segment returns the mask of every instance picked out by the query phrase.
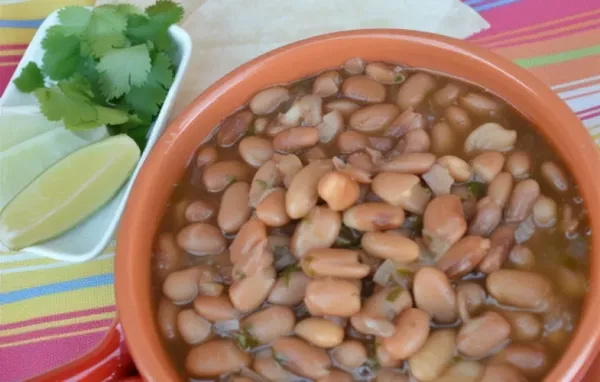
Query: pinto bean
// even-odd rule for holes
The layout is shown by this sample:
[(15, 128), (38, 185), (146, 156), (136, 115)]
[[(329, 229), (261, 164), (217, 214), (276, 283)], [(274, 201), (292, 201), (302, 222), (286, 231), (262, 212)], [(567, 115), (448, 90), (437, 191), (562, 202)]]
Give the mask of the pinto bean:
[(266, 89), (256, 94), (251, 100), (249, 104), (249, 107), (254, 114), (261, 115), (269, 114), (273, 112), (283, 103), (290, 99), (290, 94), (288, 88), (277, 86)]
[(164, 232), (159, 235), (155, 248), (155, 268), (161, 279), (167, 278), (168, 274), (176, 270), (180, 267), (184, 253), (177, 245), (174, 235), (169, 232)]
[(185, 217), (187, 221), (191, 223), (200, 222), (204, 222), (210, 219), (215, 214), (215, 209), (211, 205), (204, 201), (200, 200), (196, 200), (187, 205), (185, 211)]
[(193, 305), (196, 312), (204, 318), (212, 322), (231, 320), (236, 319), (241, 313), (233, 307), (228, 297), (224, 295), (214, 296), (200, 295), (194, 300)]
[(323, 249), (315, 249), (309, 250), (300, 262), (302, 268), (306, 274), (312, 277), (333, 277), (355, 279), (361, 279), (370, 273), (370, 266), (359, 263), (359, 252), (346, 249), (338, 249), (325, 248)]
[(341, 113), (344, 118), (348, 118), (362, 106), (350, 100), (346, 99), (338, 99), (328, 102), (324, 106), (325, 113), (329, 113), (333, 111), (337, 111)]
[(196, 166), (199, 168), (210, 165), (214, 163), (218, 160), (218, 154), (216, 148), (211, 146), (207, 146), (200, 149), (197, 155), (196, 160)]
[(568, 179), (564, 171), (554, 162), (549, 161), (545, 162), (541, 165), (541, 171), (542, 175), (548, 184), (552, 186), (555, 190), (560, 192), (564, 192), (568, 190)]
[(526, 271), (501, 269), (490, 274), (486, 280), (486, 288), (491, 295), (502, 304), (513, 306), (526, 309), (538, 310), (542, 311), (548, 308), (548, 300), (552, 293), (552, 288), (550, 283), (545, 277), (535, 273)]
[(355, 75), (344, 80), (341, 87), (341, 92), (343, 96), (353, 100), (369, 103), (380, 103), (384, 101), (386, 96), (386, 90), (383, 85), (368, 77), (363, 75)]
[(433, 199), (426, 207), (423, 217), (423, 234), (424, 242), (433, 253), (440, 255), (444, 253), (462, 237), (466, 231), (467, 227), (460, 198), (454, 195), (442, 195)]
[(367, 316), (360, 313), (356, 315), (353, 315), (350, 319), (351, 324), (354, 329), (359, 332), (366, 335), (371, 335), (379, 337), (388, 337), (394, 334), (395, 328), (393, 323), (386, 319), (382, 318), (375, 318)]
[(407, 359), (416, 353), (424, 344), (429, 334), (429, 314), (423, 310), (414, 308), (409, 308), (400, 314), (396, 321), (394, 334), (390, 337), (382, 339), (382, 344), (385, 348), (387, 352), (397, 359)]
[(240, 155), (246, 163), (255, 168), (258, 168), (272, 158), (274, 152), (272, 143), (267, 139), (254, 136), (249, 136), (242, 139), (238, 148)]
[(439, 155), (449, 154), (454, 151), (455, 146), (457, 145), (455, 133), (451, 128), (448, 123), (442, 121), (436, 123), (432, 126), (430, 130), (431, 140), (431, 150), (434, 154)]
[(414, 108), (418, 107), (425, 99), (428, 94), (433, 91), (436, 85), (435, 77), (427, 73), (419, 72), (407, 78), (399, 88), (396, 101), (399, 107), (403, 110), (405, 110), (411, 107)]
[(338, 136), (337, 140), (337, 144), (338, 148), (342, 154), (349, 154), (364, 150), (369, 144), (367, 136), (357, 131), (348, 130), (346, 131), (342, 131)]
[(375, 348), (375, 358), (380, 367), (385, 368), (399, 368), (403, 364), (403, 360), (398, 360), (392, 357), (381, 344), (381, 339), (377, 338), (374, 346)]
[(456, 290), (457, 296), (457, 306), (459, 315), (463, 323), (470, 321), (472, 316), (478, 312), (485, 303), (486, 297), (486, 292), (481, 285), (470, 282), (466, 282), (458, 286)]
[(501, 171), (504, 164), (505, 159), (504, 155), (498, 152), (488, 151), (480, 154), (471, 160), (471, 164), (473, 171), (477, 178), (481, 179), (486, 183), (490, 183)]
[(213, 268), (208, 266), (196, 266), (174, 272), (168, 275), (163, 285), (163, 294), (172, 301), (178, 304), (186, 303), (192, 301), (198, 294), (198, 283), (211, 282), (216, 279), (216, 274)]
[(252, 207), (256, 207), (261, 200), (274, 188), (280, 186), (282, 182), (282, 175), (278, 167), (278, 163), (273, 160), (269, 160), (262, 165), (255, 174), (250, 185), (249, 196), (249, 205)]
[(540, 319), (535, 314), (527, 312), (522, 312), (510, 311), (502, 311), (501, 313), (510, 324), (512, 328), (511, 335), (512, 339), (519, 341), (532, 341), (538, 339), (541, 335), (543, 331), (543, 325)]
[(401, 371), (393, 369), (388, 368), (378, 369), (376, 377), (375, 382), (410, 382), (409, 377)]
[(430, 138), (427, 132), (423, 129), (412, 129), (405, 134), (399, 141), (394, 151), (399, 154), (420, 153), (425, 153), (430, 150), (431, 142)]
[(256, 118), (253, 124), (253, 130), (255, 134), (260, 135), (264, 134), (270, 121), (269, 122), (269, 118), (265, 117), (258, 117), (260, 118)]
[(408, 132), (415, 129), (424, 129), (427, 123), (425, 119), (422, 114), (414, 112), (414, 108), (408, 108), (408, 109), (399, 114), (397, 118), (389, 124), (389, 126), (383, 131), (383, 135), (387, 137), (397, 138), (403, 136)]
[(518, 370), (511, 366), (507, 365), (497, 365), (491, 364), (486, 366), (484, 373), (480, 382), (527, 382), (527, 380)]
[(517, 151), (512, 153), (507, 157), (505, 165), (505, 171), (509, 172), (514, 178), (519, 180), (528, 178), (531, 173), (531, 160), (529, 156), (526, 152), (521, 151)]
[(334, 211), (341, 211), (346, 209), (353, 205), (357, 201), (360, 194), (360, 189), (358, 183), (345, 173), (337, 171), (333, 171), (324, 175), (318, 182), (318, 194), (322, 199), (326, 201), (330, 209)]
[(508, 340), (511, 328), (509, 323), (499, 314), (492, 311), (488, 311), (464, 324), (459, 331), (456, 339), (458, 349), (461, 353), (470, 357), (479, 358), (486, 357), (497, 347)]
[(238, 231), (245, 222), (249, 219), (251, 212), (249, 204), (249, 195), (250, 185), (245, 182), (236, 182), (226, 189), (221, 199), (221, 204), (217, 218), (217, 222), (222, 231), (226, 233), (234, 233)]
[(350, 74), (359, 74), (364, 72), (366, 65), (366, 64), (362, 58), (358, 57), (357, 57), (349, 59), (343, 65), (344, 70)]
[(438, 107), (444, 109), (455, 103), (459, 96), (461, 96), (465, 89), (463, 85), (451, 82), (443, 87), (436, 91), (432, 96), (433, 103)]
[(178, 335), (177, 328), (177, 318), (180, 308), (168, 299), (165, 298), (161, 298), (158, 305), (157, 314), (157, 322), (159, 331), (163, 338), (167, 340), (171, 340), (175, 339)]
[(388, 126), (396, 117), (399, 113), (398, 109), (395, 105), (387, 104), (378, 104), (365, 107), (355, 112), (350, 118), (349, 123), (349, 127), (360, 132), (369, 133), (379, 132)]
[(514, 243), (514, 229), (509, 226), (501, 226), (494, 231), (490, 237), (490, 249), (487, 254), (481, 262), (479, 266), (479, 270), (484, 273), (488, 274), (498, 270), (501, 268), (508, 257), (510, 250)]
[(223, 284), (211, 282), (206, 282), (208, 283), (202, 283), (198, 285), (198, 287), (199, 295), (218, 296), (222, 294), (225, 288), (224, 288)]
[(492, 233), (501, 222), (503, 213), (502, 208), (498, 205), (488, 196), (486, 196), (477, 203), (477, 212), (470, 225), (468, 231), (469, 235), (487, 237)]
[(319, 133), (317, 129), (313, 127), (292, 127), (277, 134), (273, 141), (273, 146), (276, 151), (286, 153), (294, 153), (311, 147), (315, 145), (319, 142)]
[(318, 380), (316, 381), (319, 382), (352, 382), (354, 381), (353, 377), (349, 374), (345, 372), (338, 369), (333, 369), (329, 375), (325, 377)]
[(386, 203), (375, 203), (363, 203), (355, 206), (345, 211), (343, 217), (343, 223), (348, 227), (361, 231), (377, 231), (398, 228), (402, 225), (405, 216), (404, 211), (401, 207), (391, 206)]
[(307, 286), (304, 302), (309, 312), (314, 316), (330, 315), (344, 317), (349, 317), (357, 313), (360, 309), (360, 291), (357, 285), (348, 280), (328, 279), (317, 279), (309, 282)]
[(457, 317), (457, 309), (456, 294), (446, 274), (435, 268), (427, 267), (423, 267), (414, 275), (413, 292), (416, 306), (425, 311), (436, 321), (442, 323), (453, 323)]
[(281, 337), (274, 342), (272, 346), (276, 359), (280, 360), (283, 365), (294, 373), (309, 378), (316, 379), (326, 377), (330, 372), (331, 362), (326, 350), (313, 346), (301, 339), (296, 337)]
[(552, 199), (548, 197), (542, 195), (537, 198), (533, 206), (533, 219), (537, 226), (542, 228), (551, 227), (555, 225), (557, 220), (558, 208), (557, 203)]
[(292, 272), (278, 278), (268, 298), (268, 302), (272, 304), (284, 305), (291, 306), (299, 304), (303, 300), (309, 279), (303, 272), (300, 271), (296, 272)]
[(205, 341), (211, 333), (211, 323), (199, 315), (192, 309), (187, 309), (180, 312), (177, 317), (177, 326), (183, 340), (190, 345), (195, 345)]
[(476, 152), (491, 151), (504, 152), (512, 150), (517, 138), (517, 131), (505, 129), (501, 124), (490, 122), (481, 125), (471, 132), (465, 141), (464, 147), (464, 151), (468, 154)]
[(471, 119), (466, 111), (460, 107), (455, 105), (449, 105), (444, 112), (444, 116), (452, 128), (457, 132), (463, 134), (469, 132), (471, 128), (472, 124)]
[(428, 171), (436, 161), (435, 155), (428, 153), (411, 153), (407, 154), (399, 155), (381, 163), (377, 168), (379, 172), (390, 172), (409, 173), (419, 175)]
[(419, 214), (423, 214), (428, 203), (431, 197), (431, 193), (420, 185), (420, 178), (414, 175), (388, 172), (382, 172), (374, 178), (371, 186), (373, 191), (379, 198), (392, 205), (399, 206), (412, 213)]
[(503, 208), (508, 201), (513, 187), (513, 178), (511, 174), (506, 172), (501, 172), (490, 182), (487, 188), (487, 194), (492, 200), (496, 205)]
[(385, 287), (376, 292), (365, 300), (361, 312), (364, 316), (379, 318), (384, 318), (391, 321), (400, 313), (413, 305), (413, 301), (409, 291), (401, 287), (393, 287)]
[(365, 70), (365, 74), (380, 83), (385, 84), (394, 84), (399, 83), (403, 81), (405, 77), (402, 73), (402, 68), (397, 66), (396, 67), (383, 63), (378, 62), (374, 62), (366, 65)]
[(187, 355), (185, 361), (185, 370), (192, 376), (197, 378), (208, 377), (217, 377), (221, 375), (237, 372), (243, 368), (249, 366), (252, 360), (252, 357), (238, 348), (232, 340), (216, 339), (199, 345), (191, 349)]
[(362, 365), (367, 360), (367, 352), (365, 346), (359, 341), (350, 339), (343, 342), (332, 350), (331, 355), (337, 364), (347, 369), (355, 369)]
[(342, 82), (342, 78), (340, 74), (336, 71), (327, 71), (322, 73), (316, 77), (313, 83), (312, 93), (317, 95), (323, 98), (329, 97), (337, 94), (340, 86)]
[(504, 212), (504, 216), (507, 223), (520, 223), (531, 214), (534, 204), (540, 193), (540, 188), (538, 182), (532, 179), (529, 179), (518, 182), (515, 186)]
[(295, 174), (286, 193), (286, 210), (291, 219), (298, 219), (307, 216), (315, 205), (318, 199), (318, 183), (322, 176), (332, 169), (332, 164), (330, 160), (325, 160), (321, 161), (315, 161), (310, 163)]
[(490, 240), (484, 238), (479, 236), (465, 236), (454, 245), (437, 260), (436, 266), (447, 274), (449, 278), (459, 278), (469, 273), (476, 268), (487, 253), (490, 247)]
[(580, 271), (572, 269), (561, 265), (554, 271), (554, 278), (561, 293), (571, 298), (579, 299), (584, 297), (588, 290), (588, 282), (586, 276)]
[(268, 247), (268, 240), (264, 239), (251, 249), (249, 252), (245, 253), (243, 258), (233, 266), (231, 273), (234, 281), (243, 279), (269, 267), (273, 264), (274, 258), (272, 253)]
[(517, 245), (512, 248), (509, 254), (508, 259), (512, 266), (518, 269), (525, 270), (531, 270), (535, 265), (535, 256), (530, 249), (523, 245)]
[(267, 298), (275, 282), (276, 273), (273, 267), (268, 267), (246, 277), (232, 285), (229, 290), (229, 296), (234, 307), (243, 312), (249, 312), (259, 307)]
[(258, 373), (265, 378), (270, 381), (291, 381), (293, 377), (291, 373), (287, 370), (273, 357), (271, 348), (262, 352), (258, 353), (255, 357), (253, 365), (253, 369)]
[(266, 239), (267, 237), (266, 227), (262, 221), (256, 218), (252, 218), (243, 224), (229, 248), (230, 254), (230, 259), (232, 264), (236, 264), (240, 262), (250, 250), (258, 244)]
[(317, 95), (311, 94), (308, 95), (304, 95), (297, 99), (285, 113), (279, 116), (279, 122), (280, 122), (287, 126), (315, 126), (322, 121), (322, 98)]
[(443, 329), (432, 332), (425, 343), (418, 352), (408, 359), (408, 364), (412, 373), (419, 381), (430, 381), (440, 377), (445, 370), (450, 364), (454, 355), (456, 344), (456, 333), (450, 329)]
[(343, 130), (344, 126), (344, 118), (341, 112), (337, 110), (334, 110), (324, 115), (322, 122), (315, 127), (319, 133), (319, 138), (320, 142), (325, 143), (329, 143)]
[(205, 170), (202, 176), (204, 186), (206, 187), (207, 191), (216, 193), (221, 191), (231, 184), (237, 181), (249, 181), (252, 175), (249, 167), (245, 164), (237, 160), (228, 160), (215, 163), (208, 166)]
[(252, 314), (244, 318), (240, 323), (242, 328), (260, 344), (265, 344), (270, 343), (281, 337), (291, 333), (295, 324), (295, 317), (294, 313), (290, 308), (279, 306), (270, 306)]
[(309, 163), (315, 161), (328, 159), (328, 156), (323, 147), (319, 146), (315, 146), (305, 151), (301, 154), (301, 159), (304, 161)]
[(460, 105), (470, 112), (480, 117), (497, 118), (500, 114), (502, 110), (502, 104), (494, 99), (488, 96), (478, 93), (474, 93), (470, 92), (464, 96), (459, 99)]
[(465, 182), (469, 180), (472, 174), (472, 170), (470, 165), (465, 161), (458, 157), (450, 155), (446, 155), (437, 159), (436, 163), (444, 167), (456, 182)]
[(361, 239), (361, 246), (366, 252), (373, 256), (384, 259), (392, 259), (404, 263), (409, 263), (418, 259), (419, 255), (419, 246), (412, 240), (402, 236), (384, 232), (366, 232)]
[(253, 118), (253, 114), (247, 110), (243, 110), (225, 119), (217, 128), (216, 140), (218, 145), (222, 147), (230, 147), (237, 143), (247, 132)]
[(344, 338), (344, 329), (338, 325), (324, 318), (313, 317), (309, 317), (297, 323), (294, 329), (295, 334), (312, 345), (322, 348), (331, 348), (340, 345)]
[(540, 343), (514, 343), (506, 347), (496, 358), (497, 361), (503, 361), (518, 369), (527, 377), (536, 379), (540, 378), (546, 373), (550, 366), (550, 358), (545, 348)]
[(256, 206), (256, 216), (269, 227), (280, 227), (289, 223), (290, 219), (285, 208), (285, 197), (286, 191), (283, 189), (275, 189), (262, 199), (262, 201)]
[(339, 213), (326, 207), (317, 206), (313, 208), (305, 218), (297, 224), (293, 235), (291, 239), (290, 246), (291, 251), (294, 256), (299, 259), (303, 257), (306, 253), (312, 249), (325, 248), (329, 248), (335, 241), (341, 228), (341, 217)]

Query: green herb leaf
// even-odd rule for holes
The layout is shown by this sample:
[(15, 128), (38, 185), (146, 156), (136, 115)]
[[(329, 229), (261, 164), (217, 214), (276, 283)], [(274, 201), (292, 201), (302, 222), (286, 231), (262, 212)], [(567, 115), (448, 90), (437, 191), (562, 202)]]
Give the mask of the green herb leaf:
[(272, 355), (274, 360), (280, 365), (284, 365), (287, 360), (285, 356), (283, 354), (279, 353), (274, 350), (272, 350)]
[(184, 14), (184, 10), (182, 6), (170, 0), (158, 0), (155, 4), (146, 8), (146, 13), (150, 19), (157, 21), (166, 26), (178, 23), (183, 18)]
[(235, 279), (239, 281), (244, 279), (248, 276), (247, 275), (246, 273), (242, 271), (238, 271), (235, 276)]
[(92, 11), (86, 8), (79, 6), (70, 6), (59, 11), (58, 15), (61, 26), (63, 30), (66, 35), (81, 35), (85, 31), (90, 20), (92, 15)]
[[(89, 46), (92, 55), (99, 58), (112, 49), (125, 47), (127, 43), (125, 32), (127, 28), (127, 16), (118, 10), (120, 9), (113, 5), (103, 5), (94, 8), (84, 35), (85, 40)], [(129, 64), (125, 61), (120, 64)]]
[(452, 360), (451, 361), (452, 364), (456, 364), (464, 360), (463, 359), (463, 358), (459, 356), (453, 356)]
[(281, 272), (281, 277), (286, 287), (289, 287), (290, 279), (292, 273), (301, 271), (302, 270), (300, 266), (296, 263), (295, 263), (285, 267)]
[(414, 272), (411, 271), (407, 269), (398, 268), (396, 271), (397, 275), (403, 277), (410, 277), (414, 276)]
[(477, 182), (471, 182), (467, 183), (467, 188), (470, 193), (477, 199), (478, 199), (482, 198), (485, 194), (486, 190), (486, 188), (485, 184)]
[(394, 83), (398, 84), (399, 83), (403, 82), (406, 78), (404, 74), (402, 73), (397, 73), (395, 77), (394, 78)]
[(226, 175), (225, 177), (225, 181), (226, 185), (229, 185), (237, 181), (237, 178), (235, 176), (231, 175)]
[(268, 185), (266, 181), (259, 179), (258, 179), (254, 182), (259, 186), (260, 186), (262, 190), (266, 190), (268, 189)]
[(386, 297), (386, 301), (391, 302), (393, 302), (397, 300), (397, 299), (401, 294), (404, 290), (404, 288), (400, 287), (395, 287), (389, 292), (388, 293)]
[(44, 78), (39, 67), (33, 62), (29, 62), (23, 69), (18, 77), (14, 81), (15, 86), (22, 92), (29, 93), (39, 88), (44, 88)]
[(237, 344), (241, 349), (246, 350), (253, 348), (261, 344), (259, 342), (250, 332), (250, 327), (243, 327), (240, 331), (233, 334), (234, 339)]
[(74, 73), (80, 62), (80, 39), (76, 36), (66, 34), (63, 27), (57, 25), (50, 28), (42, 42), (42, 46), (45, 50), (42, 61), (44, 73), (54, 80), (60, 80), (68, 78)]
[(151, 63), (148, 49), (145, 44), (140, 44), (132, 47), (112, 50), (106, 53), (102, 58), (97, 66), (97, 68), (100, 73), (100, 88), (105, 97), (110, 100), (121, 96), (131, 90), (133, 86), (140, 86), (144, 85), (148, 78), (149, 73), (151, 69)]

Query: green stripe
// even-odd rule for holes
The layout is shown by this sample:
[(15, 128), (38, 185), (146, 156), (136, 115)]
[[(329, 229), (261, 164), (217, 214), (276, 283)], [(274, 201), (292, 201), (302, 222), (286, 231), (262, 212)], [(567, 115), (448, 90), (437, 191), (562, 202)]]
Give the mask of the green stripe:
[(547, 65), (562, 62), (573, 60), (589, 56), (596, 54), (600, 54), (600, 45), (597, 45), (589, 47), (549, 55), (536, 57), (527, 58), (515, 60), (514, 62), (526, 68)]

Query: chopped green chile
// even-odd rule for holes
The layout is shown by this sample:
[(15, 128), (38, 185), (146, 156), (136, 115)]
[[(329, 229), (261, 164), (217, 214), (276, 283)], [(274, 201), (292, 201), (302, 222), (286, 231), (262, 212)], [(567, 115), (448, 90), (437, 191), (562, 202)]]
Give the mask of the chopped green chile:
[[(166, 350), (183, 380), (196, 380), (197, 363), (187, 360), (198, 346), (217, 341), (228, 351), (236, 351), (244, 367), (221, 375), (203, 376), (200, 380), (218, 382), (240, 375), (259, 380), (313, 381), (331, 380), (330, 369), (357, 381), (391, 380), (394, 371), (416, 380), (456, 380), (455, 375), (446, 372), (463, 364), (491, 365), (510, 347), (542, 349), (548, 371), (560, 359), (576, 331), (589, 285), (589, 260), (591, 232), (584, 203), (572, 178), (565, 172), (566, 186), (559, 190), (544, 176), (543, 163), (568, 169), (530, 122), (505, 102), (484, 89), (461, 80), (395, 63), (368, 63), (354, 58), (351, 70), (330, 68), (302, 80), (261, 90), (237, 110), (251, 122), (244, 132), (213, 134), (214, 138), (201, 144), (174, 190), (157, 234), (152, 265), (152, 300), (166, 302), (155, 313)], [(539, 322), (540, 332), (531, 337), (506, 336), (494, 351), (472, 361), (468, 346), (479, 342), (468, 337), (481, 315), (508, 315), (522, 310)], [(211, 324), (211, 335), (201, 345), (190, 345), (174, 333), (192, 333), (194, 321), (177, 319), (179, 311), (192, 311)], [(206, 230), (191, 230), (186, 212), (188, 205), (207, 205), (219, 210), (201, 220)], [(516, 153), (527, 153), (527, 179), (520, 177), (507, 160)], [(538, 199), (556, 206), (553, 226), (540, 223)], [(475, 334), (494, 338), (501, 320), (485, 321)], [(260, 315), (249, 328), (245, 317), (269, 308), (269, 321)], [(423, 343), (419, 350), (404, 332), (409, 326)], [(334, 355), (338, 347), (353, 368), (342, 367)], [(194, 248), (211, 245), (223, 252), (203, 255)], [(517, 244), (528, 249), (527, 261), (519, 261)], [(173, 245), (165, 246), (159, 235), (173, 236)], [(534, 189), (516, 185), (526, 180), (540, 185)], [(165, 267), (165, 259), (177, 258), (177, 266)], [(472, 283), (478, 295), (461, 292)], [(545, 369), (534, 376), (540, 381), (547, 374)], [(312, 323), (310, 337), (301, 329)], [(429, 128), (447, 123), (450, 130)], [(231, 144), (217, 144), (232, 135)], [(467, 244), (485, 242), (485, 248)], [(238, 186), (248, 192), (233, 193)], [(516, 370), (526, 376), (531, 370)]]

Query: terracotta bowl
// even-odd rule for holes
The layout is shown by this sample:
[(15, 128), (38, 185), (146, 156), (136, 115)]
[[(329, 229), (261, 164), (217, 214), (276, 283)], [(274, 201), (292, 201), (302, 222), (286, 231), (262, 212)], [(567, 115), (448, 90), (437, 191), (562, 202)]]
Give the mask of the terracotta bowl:
[[(150, 381), (173, 381), (179, 378), (160, 342), (151, 299), (151, 259), (152, 243), (175, 183), (179, 181), (196, 148), (223, 118), (245, 103), (259, 90), (275, 85), (294, 81), (329, 68), (337, 68), (350, 58), (359, 56), (368, 61), (382, 61), (402, 63), (455, 76), (487, 88), (510, 103), (532, 120), (561, 156), (575, 178), (586, 203), (593, 232), (600, 232), (600, 156), (597, 148), (577, 117), (549, 88), (527, 71), (493, 53), (466, 42), (435, 35), (397, 30), (364, 30), (329, 34), (294, 43), (266, 54), (240, 67), (224, 77), (195, 100), (168, 128), (145, 163), (134, 185), (119, 232), (116, 260), (116, 297), (119, 314), (133, 359), (144, 378)], [(571, 343), (546, 379), (553, 382), (579, 380), (589, 367), (600, 346), (600, 237), (592, 236), (590, 268), (591, 280), (582, 318)]]

